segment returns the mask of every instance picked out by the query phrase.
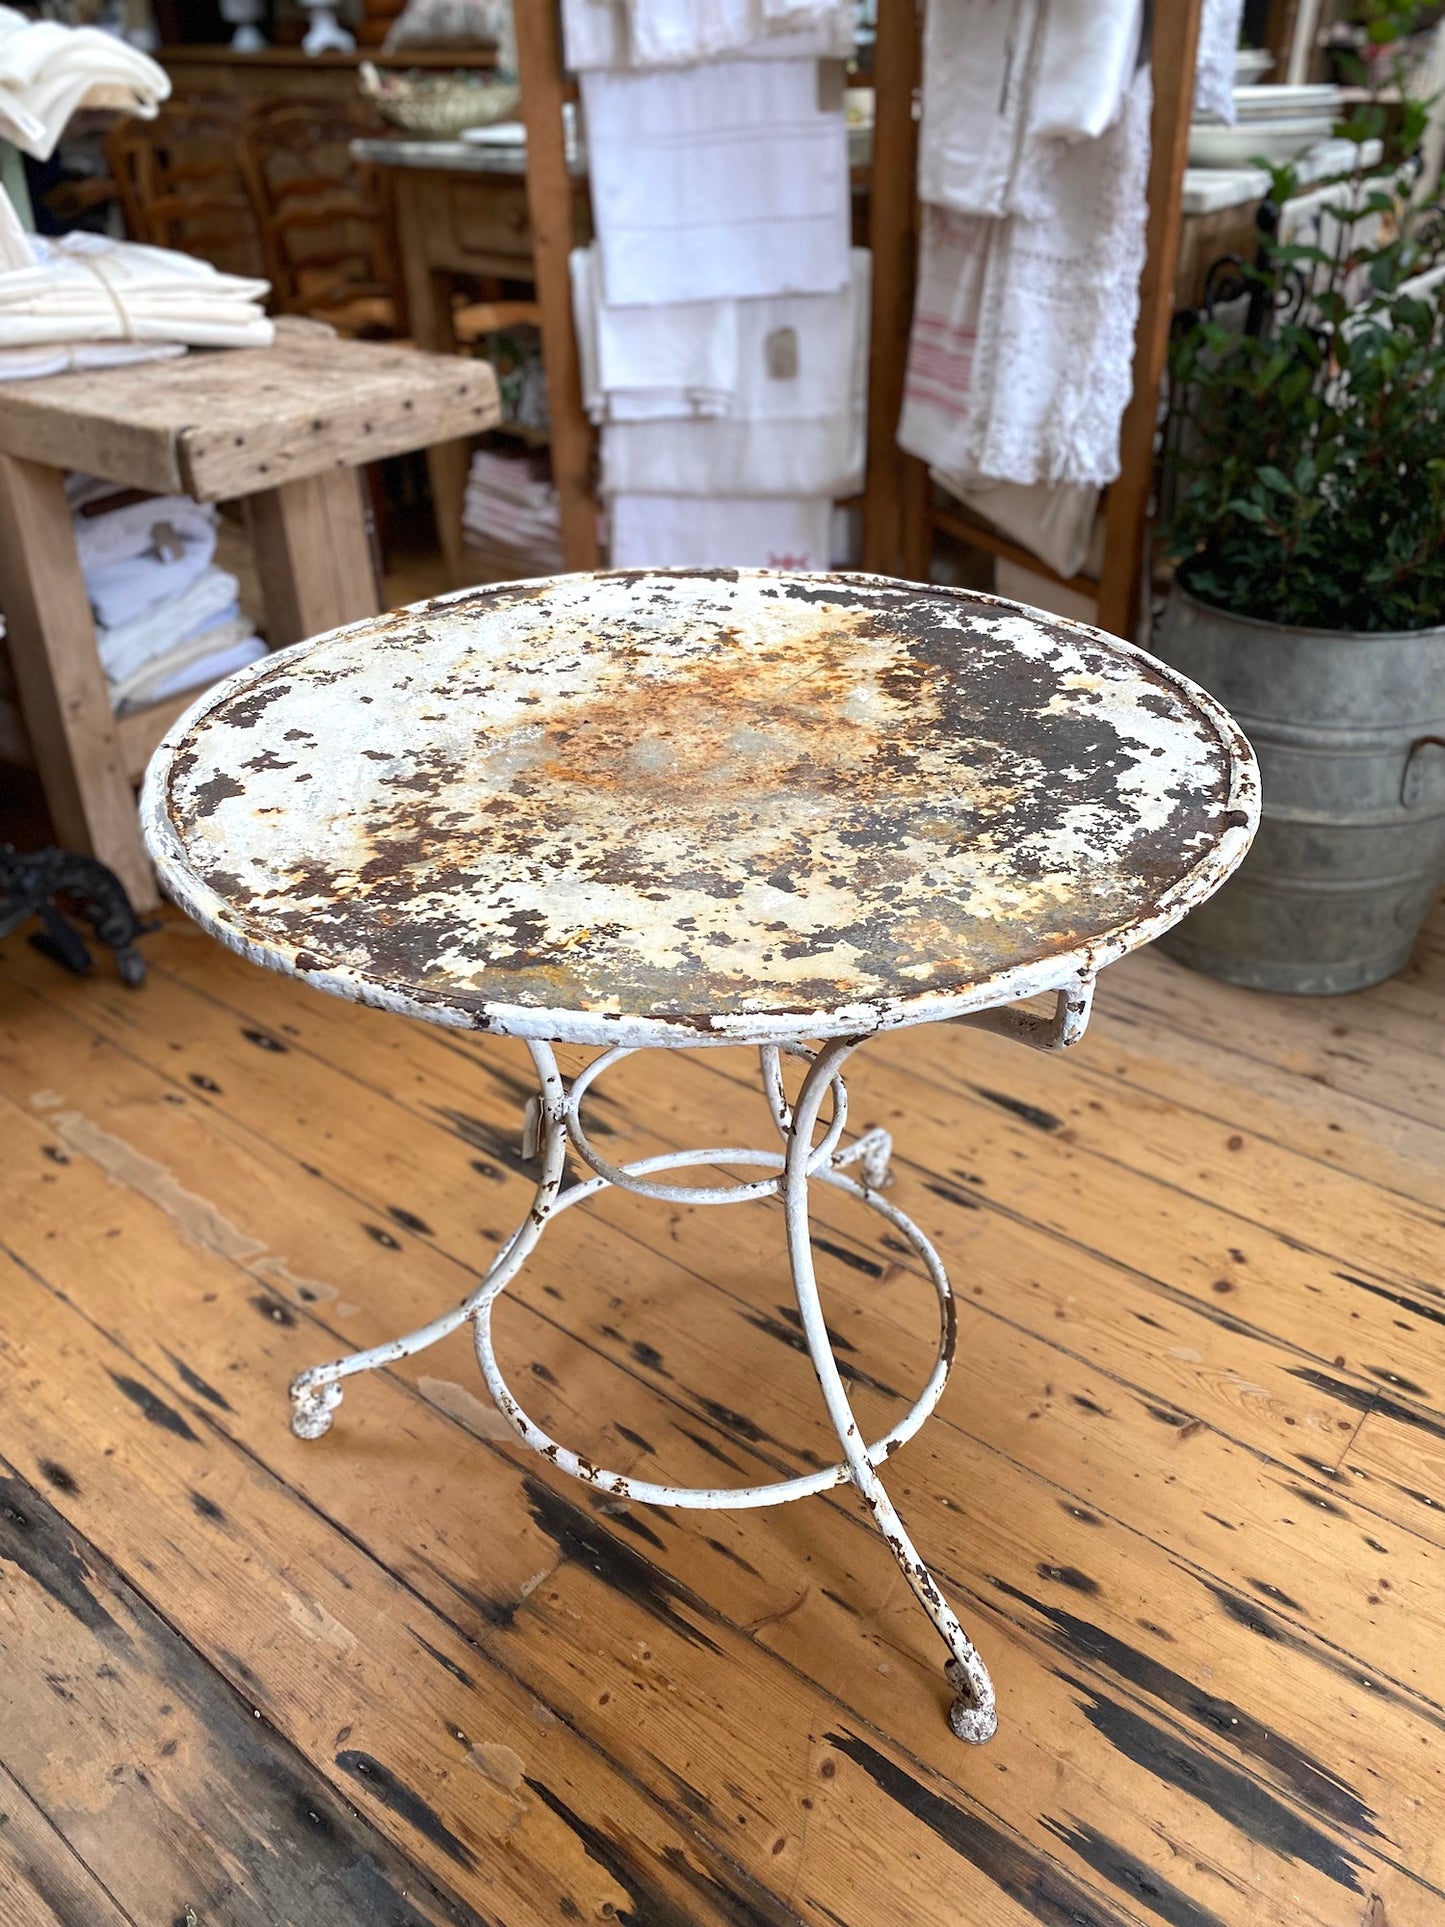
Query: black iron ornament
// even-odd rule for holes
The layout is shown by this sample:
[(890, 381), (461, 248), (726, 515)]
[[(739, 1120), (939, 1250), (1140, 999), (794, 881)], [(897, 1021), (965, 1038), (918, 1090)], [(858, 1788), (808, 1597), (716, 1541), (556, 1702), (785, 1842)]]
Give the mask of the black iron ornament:
[(11, 934), (34, 917), (42, 926), (30, 939), (35, 948), (72, 972), (82, 975), (91, 969), (92, 957), (77, 922), (87, 924), (96, 939), (112, 952), (119, 976), (126, 985), (137, 988), (145, 979), (146, 963), (134, 946), (136, 938), (152, 925), (141, 923), (119, 878), (98, 859), (49, 847), (22, 854), (9, 844), (0, 841), (0, 940)]

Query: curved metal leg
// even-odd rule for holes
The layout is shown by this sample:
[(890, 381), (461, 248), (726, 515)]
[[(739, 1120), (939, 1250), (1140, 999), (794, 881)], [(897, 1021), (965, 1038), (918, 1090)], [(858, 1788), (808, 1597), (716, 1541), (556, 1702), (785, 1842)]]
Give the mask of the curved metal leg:
[(302, 1439), (315, 1440), (330, 1430), (333, 1414), (342, 1401), (341, 1381), (352, 1375), (384, 1366), (431, 1346), (473, 1317), (480, 1302), (496, 1296), (515, 1275), (537, 1241), (556, 1204), (565, 1165), (567, 1139), (564, 1123), (567, 1098), (552, 1050), (546, 1043), (532, 1042), (529, 1047), (541, 1086), (540, 1104), (547, 1124), (542, 1135), (542, 1171), (529, 1215), (508, 1240), (470, 1294), (458, 1306), (411, 1333), (341, 1360), (315, 1366), (299, 1374), (291, 1383), (292, 1431)]
[(914, 1546), (878, 1476), (853, 1413), (833, 1353), (820, 1302), (812, 1254), (808, 1198), (810, 1148), (813, 1133), (827, 1089), (858, 1040), (843, 1039), (819, 1049), (786, 1128), (787, 1146), (783, 1193), (793, 1284), (810, 1356), (852, 1480), (863, 1497), (913, 1591), (951, 1652), (945, 1675), (956, 1696), (949, 1716), (957, 1736), (975, 1745), (989, 1740), (997, 1730), (995, 1695), (988, 1671)]

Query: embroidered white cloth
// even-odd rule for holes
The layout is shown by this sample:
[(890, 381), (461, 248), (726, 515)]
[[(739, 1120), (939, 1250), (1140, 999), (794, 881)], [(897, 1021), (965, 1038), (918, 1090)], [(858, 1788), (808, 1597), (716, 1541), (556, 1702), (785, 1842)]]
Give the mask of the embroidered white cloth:
[(1195, 77), (1194, 112), (1233, 125), (1236, 118), (1234, 95), (1236, 56), (1239, 45), (1245, 0), (1203, 0)]
[(19, 348), (119, 341), (126, 344), (159, 342), (197, 346), (260, 346), (270, 344), (275, 330), (260, 305), (269, 291), (267, 282), (227, 275), (190, 255), (76, 231), (56, 239), (24, 236), (31, 264), (0, 269), (0, 352)]
[(855, 27), (855, 0), (804, 0), (798, 5), (778, 5), (775, 0), (562, 0), (564, 51), (567, 65), (573, 73), (689, 64), (722, 57), (775, 58), (819, 57), (845, 59), (852, 53)]
[(814, 60), (727, 60), (705, 66), (647, 73), (583, 73), (581, 83), (587, 133), (593, 214), (602, 260), (604, 298), (614, 304), (676, 302), (832, 290), (844, 286), (849, 274), (849, 185), (843, 104), (821, 80), (828, 69)]
[(827, 497), (807, 499), (729, 499), (649, 494), (620, 494), (611, 501), (611, 554), (614, 567), (776, 567), (800, 570), (826, 570), (830, 565), (831, 502)]
[(149, 119), (172, 90), (168, 76), (156, 62), (116, 36), (92, 27), (69, 27), (56, 22), (30, 20), (9, 7), (0, 7), (0, 135), (38, 160), (49, 159), (73, 113), (85, 106), (115, 107)]
[(1131, 391), (1133, 344), (1145, 243), (1152, 76), (1145, 65), (1136, 71), (1117, 122), (1095, 141), (1029, 141), (1021, 162), (1018, 199), (1028, 210), (997, 221), (925, 206), (918, 287), (899, 433), (899, 444), (965, 485), (990, 480), (1103, 484), (1117, 475), (1119, 426)]

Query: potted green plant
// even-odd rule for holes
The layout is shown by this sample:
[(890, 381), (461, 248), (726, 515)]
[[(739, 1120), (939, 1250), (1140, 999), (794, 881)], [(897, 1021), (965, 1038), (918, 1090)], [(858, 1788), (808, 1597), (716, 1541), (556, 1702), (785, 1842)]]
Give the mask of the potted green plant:
[[(1445, 874), (1445, 317), (1439, 297), (1445, 273), (1440, 206), (1410, 211), (1399, 189), (1352, 178), (1308, 241), (1274, 247), (1241, 273), (1232, 319), (1204, 312), (1179, 333), (1172, 347), (1166, 524), (1179, 565), (1155, 648), (1227, 704), (1250, 737), (1262, 763), (1264, 819), (1255, 846), (1234, 879), (1163, 942), (1172, 955), (1227, 980), (1266, 989), (1329, 995), (1365, 986), (1402, 967)], [(1272, 203), (1283, 208), (1294, 186), (1287, 172), (1275, 178)]]

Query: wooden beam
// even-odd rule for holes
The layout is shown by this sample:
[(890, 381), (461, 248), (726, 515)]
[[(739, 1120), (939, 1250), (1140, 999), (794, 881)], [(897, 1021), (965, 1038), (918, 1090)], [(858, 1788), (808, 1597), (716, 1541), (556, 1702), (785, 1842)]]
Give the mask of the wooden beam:
[(245, 507), (265, 602), (266, 636), (272, 648), (281, 647), (379, 612), (380, 596), (365, 522), (358, 471), (338, 468), (291, 482), (246, 499)]
[(915, 573), (905, 566), (904, 469), (909, 460), (897, 446), (916, 267), (916, 126), (912, 105), (920, 73), (921, 51), (917, 0), (879, 0), (874, 62), (875, 114), (869, 229), (873, 268), (868, 401), (868, 451), (863, 532), (863, 567), (885, 574)]
[(527, 190), (550, 413), (553, 478), (559, 498), (564, 556), (569, 569), (586, 570), (598, 567), (597, 507), (592, 484), (593, 436), (583, 405), (579, 355), (572, 312), (569, 257), (573, 241), (573, 192), (567, 166), (563, 112), (565, 94), (559, 24), (554, 0), (531, 0), (515, 10), (517, 57), (522, 89), (522, 115), (527, 131)]
[(121, 753), (60, 470), (0, 454), (0, 598), (7, 625), (10, 658), (24, 724), (41, 778), (56, 838), (66, 848), (96, 856), (118, 874), (138, 910), (147, 911), (160, 900), (143, 843), (134, 798)]
[(1173, 312), (1173, 296), (1180, 248), (1183, 176), (1186, 166), (1202, 0), (1160, 0), (1153, 10), (1152, 60), (1154, 87), (1146, 260), (1142, 276), (1133, 368), (1133, 391), (1120, 428), (1120, 477), (1108, 489), (1105, 501), (1105, 550), (1098, 600), (1099, 627), (1130, 639), (1137, 624), (1152, 487), (1159, 397)]

